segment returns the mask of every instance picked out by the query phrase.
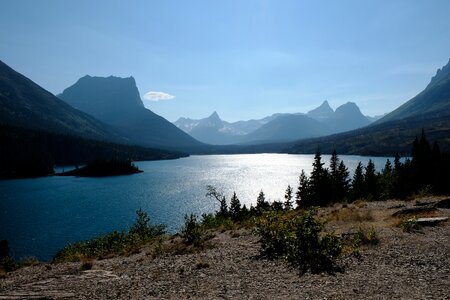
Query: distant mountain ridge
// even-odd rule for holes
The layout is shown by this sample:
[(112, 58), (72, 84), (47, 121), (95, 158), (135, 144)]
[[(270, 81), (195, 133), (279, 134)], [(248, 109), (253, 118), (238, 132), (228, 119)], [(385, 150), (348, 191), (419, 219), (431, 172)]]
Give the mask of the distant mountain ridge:
[(376, 122), (378, 124), (390, 121), (428, 114), (434, 114), (438, 115), (450, 109), (450, 60), (442, 69), (438, 69), (435, 76), (431, 80), (430, 82), (424, 90), (410, 100)]
[(421, 135), (422, 128), (430, 141), (437, 141), (442, 149), (450, 152), (450, 61), (442, 69), (438, 69), (436, 74), (424, 90), (392, 112), (383, 117), (369, 126), (359, 129), (338, 134), (305, 140), (296, 142), (286, 148), (289, 153), (312, 153), (318, 149), (325, 153), (330, 153), (335, 150), (343, 154), (376, 155), (393, 155), (397, 152), (404, 155), (409, 156), (412, 142), (414, 138)]
[(186, 150), (192, 148), (201, 147), (203, 144), (193, 138), (162, 117), (145, 108), (140, 97), (135, 81), (133, 77), (123, 78), (111, 76), (109, 77), (98, 77), (84, 76), (73, 85), (64, 90), (58, 97), (78, 109), (90, 114), (128, 136), (135, 143), (142, 146), (147, 146), (167, 149)]
[(198, 140), (209, 144), (224, 145), (238, 143), (242, 142), (241, 137), (255, 130), (279, 116), (278, 114), (258, 120), (240, 121), (232, 123), (232, 122), (223, 121), (215, 110), (209, 117), (201, 119), (180, 118), (173, 123), (179, 128)]
[(334, 111), (329, 105), (328, 101), (324, 101), (321, 105), (305, 114), (301, 113), (278, 113), (258, 120), (240, 121), (232, 123), (227, 122), (220, 119), (219, 115), (215, 112), (207, 118), (196, 120), (185, 118), (181, 118), (174, 122), (175, 125), (198, 140), (206, 143), (219, 145), (236, 144), (248, 144), (271, 143), (282, 141), (292, 141), (297, 139), (321, 136), (362, 127), (372, 123), (369, 119), (363, 115), (355, 103), (349, 102), (340, 106)]

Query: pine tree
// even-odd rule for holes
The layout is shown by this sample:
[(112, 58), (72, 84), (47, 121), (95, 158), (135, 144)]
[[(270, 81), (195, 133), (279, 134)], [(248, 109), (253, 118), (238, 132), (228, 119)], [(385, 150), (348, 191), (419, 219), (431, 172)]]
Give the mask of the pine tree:
[(314, 159), (313, 168), (310, 179), (311, 196), (315, 202), (316, 205), (323, 206), (329, 203), (331, 195), (330, 194), (330, 188), (329, 175), (327, 170), (323, 168), (324, 163), (321, 162), (321, 155), (319, 151), (317, 151)]
[(331, 156), (330, 161), (330, 175), (333, 181), (337, 180), (338, 176), (339, 159), (337, 154), (336, 150), (334, 150)]
[(260, 211), (268, 208), (269, 204), (265, 199), (265, 195), (263, 191), (261, 190), (257, 198), (257, 200), (256, 209)]
[(364, 178), (363, 167), (361, 162), (359, 162), (355, 170), (352, 183), (352, 194), (353, 200), (361, 199), (362, 198), (366, 196), (364, 184)]
[(287, 210), (291, 210), (293, 207), (293, 200), (292, 202), (293, 194), (293, 190), (291, 186), (289, 184), (288, 186), (285, 193), (285, 197), (284, 208)]
[(366, 190), (367, 196), (377, 201), (379, 193), (377, 185), (377, 176), (375, 168), (375, 166), (372, 160), (370, 159), (365, 169), (365, 174), (364, 179)]
[(350, 186), (349, 172), (343, 161), (340, 161), (340, 163), (338, 169), (337, 190), (337, 192), (338, 200), (342, 200), (348, 197)]
[(225, 196), (222, 196), (221, 200), (220, 201), (220, 206), (219, 210), (218, 215), (223, 217), (227, 217), (229, 213), (228, 208), (228, 207)]
[(296, 196), (295, 196), (297, 207), (306, 207), (312, 205), (311, 200), (310, 189), (309, 180), (304, 171), (305, 170), (302, 170), (299, 179), (299, 185), (297, 189)]
[(394, 174), (393, 170), (392, 165), (389, 159), (387, 159), (385, 166), (379, 176), (380, 190), (380, 199), (382, 200), (386, 200), (392, 197), (393, 195), (393, 190)]
[(331, 199), (333, 203), (344, 199), (347, 195), (349, 187), (348, 188), (349, 182), (348, 175), (349, 175), (348, 171), (343, 161), (340, 161), (336, 152), (337, 151), (333, 151), (330, 161), (330, 170), (331, 192)]
[(230, 202), (230, 213), (233, 220), (238, 220), (240, 217), (241, 209), (241, 205), (240, 201), (236, 195), (236, 193), (234, 192)]

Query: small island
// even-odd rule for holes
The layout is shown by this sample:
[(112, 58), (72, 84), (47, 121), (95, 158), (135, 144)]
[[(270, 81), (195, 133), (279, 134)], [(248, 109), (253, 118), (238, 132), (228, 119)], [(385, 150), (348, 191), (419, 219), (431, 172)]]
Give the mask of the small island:
[(60, 176), (68, 176), (91, 177), (100, 177), (115, 176), (132, 174), (144, 172), (138, 169), (132, 162), (131, 160), (119, 160), (113, 159), (111, 160), (96, 160), (86, 166), (69, 171), (58, 174)]

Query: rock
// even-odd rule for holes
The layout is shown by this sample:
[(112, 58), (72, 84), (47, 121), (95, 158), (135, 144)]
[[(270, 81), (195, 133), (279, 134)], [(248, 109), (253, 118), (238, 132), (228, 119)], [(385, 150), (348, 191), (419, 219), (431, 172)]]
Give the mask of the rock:
[(441, 200), (434, 205), (437, 208), (450, 208), (450, 198), (445, 199)]
[(430, 212), (435, 211), (435, 207), (432, 205), (425, 205), (427, 206), (422, 206), (406, 208), (401, 209), (392, 214), (393, 217), (408, 215), (413, 214), (426, 212)]
[[(437, 224), (448, 220), (450, 218), (446, 217), (429, 217), (427, 218), (419, 218), (415, 220), (419, 225), (424, 226), (432, 226), (437, 225)], [(413, 221), (413, 219), (410, 220)]]

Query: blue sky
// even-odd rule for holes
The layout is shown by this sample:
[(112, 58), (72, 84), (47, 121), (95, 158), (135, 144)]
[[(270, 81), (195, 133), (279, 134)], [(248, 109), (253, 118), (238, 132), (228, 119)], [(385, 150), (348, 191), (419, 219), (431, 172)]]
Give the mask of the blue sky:
[[(326, 99), (334, 108), (348, 101), (357, 102), (364, 114), (375, 115), (389, 112), (408, 100), (424, 88), (437, 69), (446, 64), (450, 57), (450, 1), (426, 0), (328, 1), (270, 0), (139, 1), (45, 0), (36, 1), (0, 0), (0, 59), (54, 94), (59, 93), (85, 75), (134, 77), (146, 106), (171, 121), (181, 117), (204, 118), (216, 110), (223, 119), (230, 121), (263, 117), (278, 112), (304, 112), (319, 105)], [(144, 100), (144, 94), (154, 92), (149, 99), (164, 98), (158, 101)]]

